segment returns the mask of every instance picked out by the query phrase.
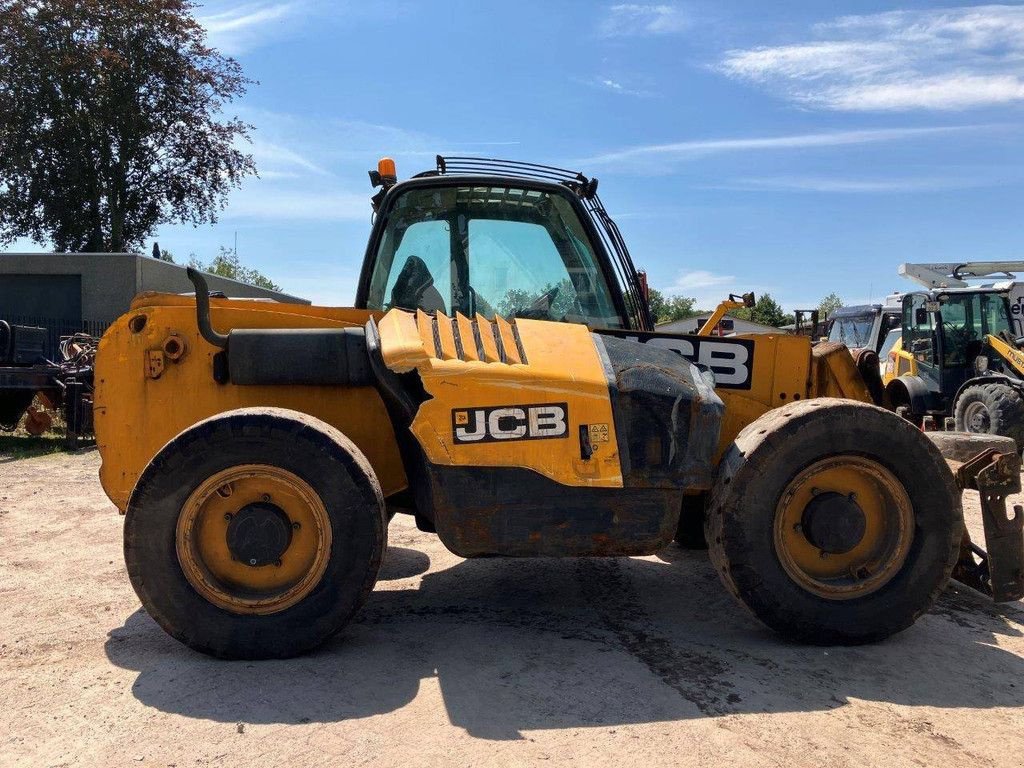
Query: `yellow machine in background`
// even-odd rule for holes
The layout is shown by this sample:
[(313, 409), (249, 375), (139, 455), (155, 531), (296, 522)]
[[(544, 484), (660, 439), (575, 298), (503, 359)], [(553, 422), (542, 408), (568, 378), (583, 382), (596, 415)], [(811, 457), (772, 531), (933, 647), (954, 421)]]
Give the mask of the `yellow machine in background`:
[[(596, 195), (597, 181), (561, 169), (472, 158), (438, 158), (437, 169), (398, 184), (392, 163), (383, 162), (370, 178), (380, 187), (355, 308), (336, 309), (211, 298), (201, 274), (190, 271), (197, 297), (145, 295), (104, 334), (97, 359), (96, 426), (104, 490), (125, 513), (125, 553), (129, 576), (148, 613), (174, 637), (203, 652), (234, 658), (280, 657), (307, 651), (344, 626), (372, 588), (385, 551), (389, 514), (405, 512), (460, 556), (620, 556), (652, 554), (703, 522), (715, 570), (733, 594), (770, 628), (808, 642), (856, 643), (879, 639), (909, 626), (942, 589), (955, 564), (975, 566), (971, 553), (962, 554), (963, 523), (955, 480), (935, 445), (903, 419), (871, 404), (869, 390), (846, 347), (789, 335), (717, 336), (655, 333), (640, 281), (619, 232)], [(1024, 595), (1024, 540), (988, 560), (990, 580), (975, 580), (1000, 600)]]
[(942, 289), (904, 294), (901, 339), (888, 353), (883, 376), (886, 391), (894, 407), (919, 425), (926, 416), (939, 420), (939, 426), (948, 417), (958, 431), (1006, 436), (1014, 439), (1019, 448), (1024, 448), (1024, 355), (1012, 330), (1010, 295), (1012, 282), (991, 285)]

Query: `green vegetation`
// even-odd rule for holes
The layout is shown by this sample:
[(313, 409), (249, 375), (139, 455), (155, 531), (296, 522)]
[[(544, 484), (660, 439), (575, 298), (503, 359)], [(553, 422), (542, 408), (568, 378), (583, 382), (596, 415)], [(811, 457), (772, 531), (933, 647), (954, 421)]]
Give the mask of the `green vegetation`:
[(252, 127), (225, 112), (230, 102), (242, 95), (250, 83), (238, 63), (207, 46), (205, 30), (193, 16), (194, 4), (185, 0), (12, 0), (0, 4), (0, 164), (0, 243), (26, 237), (60, 251), (122, 251), (141, 248), (145, 239), (162, 223), (213, 223), (230, 190), (256, 171), (253, 158), (239, 149)]
[(652, 287), (649, 291), (650, 301), (650, 308), (656, 324), (671, 322), (696, 316), (701, 312), (695, 307), (696, 299), (691, 297), (675, 296), (666, 297), (663, 293)]
[(236, 280), (265, 289), (279, 291), (279, 286), (254, 268), (249, 268), (242, 265), (236, 252), (232, 249), (221, 246), (219, 254), (212, 259), (208, 264), (203, 264), (194, 253), (190, 255), (189, 266), (208, 273)]
[(0, 433), (0, 463), (61, 452), (64, 448), (64, 436), (52, 432), (38, 437), (22, 433)]
[(748, 320), (770, 326), (777, 327), (794, 322), (793, 315), (785, 313), (781, 306), (766, 292), (758, 297), (754, 307), (732, 310), (729, 314), (738, 318)]

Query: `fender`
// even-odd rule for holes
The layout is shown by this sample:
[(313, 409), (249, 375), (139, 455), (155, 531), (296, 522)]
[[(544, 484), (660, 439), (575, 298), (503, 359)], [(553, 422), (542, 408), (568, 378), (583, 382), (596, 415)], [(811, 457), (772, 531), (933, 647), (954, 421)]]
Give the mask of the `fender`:
[(926, 383), (921, 377), (912, 375), (903, 375), (889, 382), (885, 391), (887, 397), (894, 407), (904, 403), (909, 406), (912, 415), (922, 415), (931, 410), (929, 406), (932, 399), (932, 394)]

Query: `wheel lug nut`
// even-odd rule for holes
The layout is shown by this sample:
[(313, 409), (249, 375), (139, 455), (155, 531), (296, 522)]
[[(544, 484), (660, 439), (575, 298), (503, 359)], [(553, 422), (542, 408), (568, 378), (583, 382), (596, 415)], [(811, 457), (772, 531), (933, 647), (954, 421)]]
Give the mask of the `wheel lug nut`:
[(225, 521), (229, 521), (232, 520), (233, 516), (231, 513), (225, 513), (224, 516)]
[(257, 562), (258, 561), (254, 558), (252, 559), (250, 559), (249, 562), (250, 566), (256, 566)]
[(271, 500), (271, 496), (268, 494), (263, 494), (260, 499), (264, 502), (268, 502)]
[(820, 553), (820, 558), (822, 559), (826, 559), (829, 557), (829, 553), (823, 550)]
[(802, 524), (800, 523), (795, 523), (793, 526), (793, 530), (797, 532), (801, 532), (802, 530)]
[(281, 567), (282, 565), (282, 561), (279, 559), (275, 561), (274, 565), (277, 567)]
[(293, 530), (298, 530), (301, 528), (301, 524), (298, 522), (293, 522), (292, 525)]

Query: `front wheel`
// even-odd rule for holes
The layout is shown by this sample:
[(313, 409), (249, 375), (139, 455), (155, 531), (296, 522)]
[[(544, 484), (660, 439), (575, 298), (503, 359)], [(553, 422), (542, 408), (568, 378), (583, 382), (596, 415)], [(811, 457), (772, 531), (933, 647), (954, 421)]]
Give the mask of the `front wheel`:
[(968, 387), (958, 397), (954, 407), (955, 427), (957, 431), (984, 434), (991, 434), (1014, 438), (1019, 450), (1024, 446), (1024, 398), (1019, 390), (1005, 383), (994, 382), (983, 384), (975, 384)]
[(960, 499), (950, 470), (933, 443), (904, 420), (881, 408), (846, 400), (819, 399), (794, 403), (767, 413), (744, 429), (724, 457), (711, 499), (706, 530), (712, 561), (727, 588), (765, 624), (788, 637), (818, 644), (854, 644), (878, 640), (909, 627), (930, 606), (946, 584), (958, 554), (963, 525)]
[(285, 409), (261, 408), (232, 411), (198, 423), (169, 442), (146, 468), (128, 504), (124, 535), (125, 558), (131, 582), (148, 613), (172, 636), (198, 651), (225, 658), (283, 658), (309, 651), (344, 626), (372, 590), (386, 544), (386, 524), (381, 489), (364, 455), (344, 435), (320, 420)]

